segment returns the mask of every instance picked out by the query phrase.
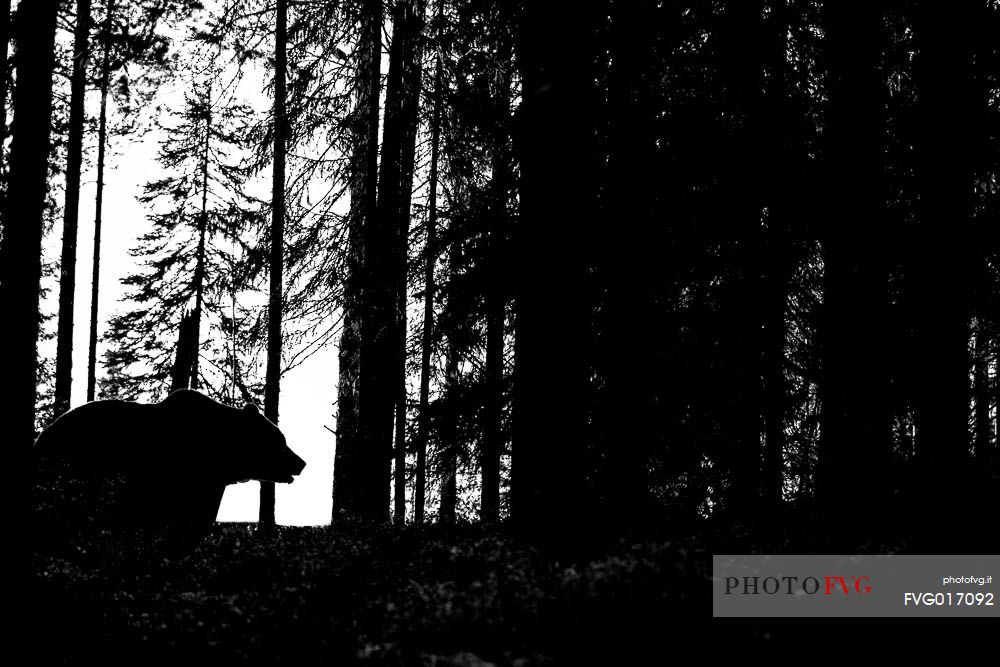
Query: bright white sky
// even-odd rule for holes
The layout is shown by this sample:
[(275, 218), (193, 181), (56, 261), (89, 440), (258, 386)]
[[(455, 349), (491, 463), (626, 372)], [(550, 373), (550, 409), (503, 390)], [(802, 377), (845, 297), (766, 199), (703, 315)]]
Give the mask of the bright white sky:
[[(276, 495), (276, 522), (289, 525), (317, 525), (329, 523), (332, 509), (335, 408), (337, 377), (337, 349), (330, 344), (289, 372), (282, 378), (279, 414), (279, 424), (291, 448), (307, 462), (305, 470), (291, 485), (278, 484)], [(144, 136), (112, 137), (108, 149), (105, 182), (99, 314), (101, 336), (111, 315), (123, 309), (121, 279), (135, 272), (136, 262), (127, 254), (148, 227), (146, 208), (136, 200), (146, 182), (164, 176), (156, 160), (160, 133), (154, 130)], [(94, 199), (96, 184), (96, 133), (85, 134), (85, 146), (91, 166), (82, 176), (76, 281), (72, 407), (85, 403), (93, 243)], [(250, 482), (228, 487), (219, 512), (219, 521), (257, 521), (260, 484)], [(262, 90), (267, 76), (258, 64), (248, 63), (236, 90), (241, 101), (260, 111), (270, 108), (271, 100)], [(156, 99), (144, 108), (145, 121), (158, 104), (179, 109), (188, 82), (183, 76), (157, 91)], [(45, 257), (50, 261), (58, 261), (62, 232), (61, 216), (45, 243)], [(50, 289), (42, 311), (53, 314), (57, 311), (58, 281), (50, 278), (43, 284)], [(247, 185), (253, 194), (266, 200), (270, 193), (270, 176), (266, 173)], [(99, 92), (87, 90), (87, 115), (92, 119), (98, 115)], [(55, 342), (49, 341), (40, 346), (40, 355), (54, 360)], [(102, 377), (104, 346), (98, 342), (98, 378)], [(173, 50), (186, 50), (181, 41), (183, 29), (179, 28)], [(113, 123), (116, 111), (113, 98), (109, 98), (109, 126)], [(67, 45), (71, 43), (72, 33), (62, 30), (57, 37)], [(66, 80), (55, 81), (69, 94)], [(54, 333), (56, 324), (54, 317), (47, 329)], [(387, 54), (383, 54), (383, 69), (387, 68)], [(343, 210), (345, 201), (337, 204)]]
[[(276, 517), (279, 523), (299, 525), (325, 524), (330, 521), (334, 436), (324, 426), (334, 428), (333, 412), (336, 395), (336, 349), (331, 347), (319, 353), (288, 373), (282, 383), (280, 406), (280, 424), (290, 446), (308, 463), (303, 473), (292, 485), (277, 484)], [(134, 199), (144, 183), (158, 175), (155, 138), (151, 136), (143, 142), (120, 147), (122, 155), (115, 158), (106, 173), (105, 206), (102, 242), (100, 317), (102, 327), (117, 308), (122, 291), (120, 280), (136, 268), (128, 252), (145, 228), (146, 209)], [(74, 344), (73, 406), (85, 403), (88, 335), (93, 242), (94, 197), (96, 173), (85, 173), (81, 196)], [(256, 521), (259, 485), (255, 482), (229, 486), (220, 509), (219, 521)], [(58, 227), (47, 241), (55, 257), (62, 231)], [(99, 345), (98, 360), (104, 358)], [(54, 303), (48, 312), (55, 312)]]
[[(280, 405), (280, 426), (291, 448), (308, 463), (304, 471), (292, 485), (277, 484), (276, 519), (280, 524), (311, 525), (328, 523), (331, 515), (334, 436), (324, 426), (332, 429), (337, 377), (337, 350), (331, 346), (288, 373), (282, 381)], [(102, 333), (110, 316), (121, 307), (119, 300), (123, 292), (120, 280), (137, 268), (128, 251), (147, 228), (145, 207), (135, 200), (144, 183), (161, 174), (156, 162), (157, 136), (152, 132), (142, 141), (134, 142), (124, 138), (115, 139), (105, 177), (105, 201), (102, 245), (100, 313), (99, 319)], [(95, 167), (83, 175), (79, 229), (75, 313), (73, 387), (72, 406), (85, 403), (93, 239), (94, 201), (97, 171)], [(219, 521), (256, 521), (258, 509), (258, 482), (229, 486), (220, 509)], [(58, 257), (62, 234), (61, 218), (46, 242), (46, 255), (53, 260)], [(55, 313), (58, 288), (54, 284), (44, 308), (46, 312)], [(95, 113), (97, 93), (88, 94), (88, 113)], [(103, 345), (98, 344), (98, 377), (102, 376)], [(53, 344), (42, 347), (42, 354), (54, 354)], [(96, 137), (87, 135), (88, 150), (96, 143)]]

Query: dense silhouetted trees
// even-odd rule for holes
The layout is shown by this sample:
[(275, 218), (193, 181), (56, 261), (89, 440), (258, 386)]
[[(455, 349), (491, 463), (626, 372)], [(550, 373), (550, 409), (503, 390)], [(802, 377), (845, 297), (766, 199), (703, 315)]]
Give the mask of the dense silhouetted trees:
[[(326, 345), (337, 343), (334, 471), (333, 514), (374, 523), (504, 521), (552, 544), (571, 545), (582, 535), (604, 538), (710, 517), (729, 525), (770, 520), (787, 510), (925, 512), (937, 497), (911, 502), (914, 489), (949, 474), (939, 493), (954, 503), (971, 502), (966, 489), (996, 489), (1000, 252), (994, 231), (1000, 210), (1000, 8), (984, 0), (955, 5), (801, 0), (506, 3), (499, 0), (353, 0), (334, 2), (79, 0), (75, 36), (55, 28), (55, 2), (20, 3), (15, 24), (13, 122), (0, 253), (12, 438), (25, 445), (34, 417), (44, 231), (57, 218), (64, 220), (55, 383), (56, 411), (68, 405), (77, 206), (90, 167), (84, 146), (97, 139), (97, 198), (88, 398), (157, 394), (196, 385), (228, 402), (263, 398), (266, 415), (276, 422), (281, 376)], [(152, 227), (134, 259), (146, 264), (126, 281), (133, 288), (99, 340), (100, 230), (108, 136), (125, 118), (153, 120), (165, 176), (146, 187)], [(91, 130), (82, 100), (88, 83), (101, 91), (96, 129)], [(273, 487), (263, 487), (260, 521), (274, 521)], [(55, 71), (67, 73), (55, 101), (47, 84)], [(48, 394), (50, 360), (43, 359), (39, 394)], [(133, 69), (165, 83), (156, 92)], [(157, 30), (168, 19), (192, 30)]]

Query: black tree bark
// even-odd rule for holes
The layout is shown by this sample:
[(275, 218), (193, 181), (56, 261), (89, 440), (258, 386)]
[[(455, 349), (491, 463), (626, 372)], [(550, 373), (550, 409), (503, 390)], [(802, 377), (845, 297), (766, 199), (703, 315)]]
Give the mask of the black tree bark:
[(588, 330), (592, 318), (585, 288), (588, 262), (584, 246), (593, 225), (592, 176), (594, 172), (593, 65), (594, 23), (587, 7), (567, 2), (530, 3), (520, 12), (518, 44), (522, 86), (520, 153), (521, 175), (521, 214), (515, 232), (517, 260), (514, 425), (512, 472), (512, 518), (532, 535), (558, 543), (560, 536), (573, 537), (583, 518), (586, 481), (582, 455), (587, 441), (589, 372)]
[(762, 171), (765, 158), (762, 137), (765, 115), (763, 47), (766, 43), (761, 0), (751, 0), (727, 4), (723, 20), (722, 43), (727, 99), (732, 116), (727, 130), (731, 135), (727, 166), (723, 168), (725, 202), (720, 206), (717, 228), (739, 239), (731, 243), (735, 274), (727, 291), (730, 331), (721, 333), (729, 351), (731, 386), (728, 392), (729, 429), (733, 450), (729, 457), (730, 465), (728, 511), (742, 518), (754, 516), (759, 508), (763, 454), (761, 446), (762, 380), (761, 366), (762, 280), (763, 265), (761, 261), (764, 197)]
[(53, 417), (57, 417), (69, 410), (72, 384), (74, 314), (79, 206), (83, 147), (86, 84), (89, 55), (89, 37), (91, 18), (91, 0), (77, 0), (71, 87), (69, 130), (67, 149), (66, 182), (61, 260), (55, 389), (55, 407)]
[(201, 324), (203, 309), (205, 276), (206, 270), (206, 246), (209, 220), (208, 210), (209, 165), (211, 158), (211, 137), (213, 120), (211, 109), (211, 87), (209, 87), (204, 133), (205, 132), (202, 158), (201, 209), (198, 224), (198, 242), (193, 280), (195, 296), (195, 305), (191, 317), (191, 334), (189, 342), (191, 349), (187, 354), (191, 364), (189, 372), (188, 386), (193, 389), (198, 389), (200, 382), (200, 363)]
[[(823, 234), (825, 270), (821, 392), (822, 406), (818, 493), (828, 506), (845, 512), (878, 501), (888, 461), (890, 428), (886, 358), (886, 312), (888, 304), (888, 271), (885, 262), (885, 194), (883, 186), (884, 117), (882, 61), (883, 27), (879, 2), (854, 5), (827, 3), (825, 10), (828, 104), (823, 146), (827, 167), (827, 196)], [(864, 475), (856, 474), (863, 464)]]
[[(437, 235), (437, 224), (438, 210), (437, 206), (443, 89), (443, 70), (440, 46), (436, 57), (431, 126), (431, 161), (430, 165), (428, 213), (426, 224), (426, 240), (424, 272), (425, 286), (419, 398), (418, 433), (414, 499), (414, 520), (418, 525), (424, 521), (426, 496), (427, 446), (430, 433), (429, 399), (430, 377), (430, 363), (433, 345), (435, 286), (435, 265), (438, 258)], [(443, 0), (439, 0), (438, 19), (440, 25), (443, 12)]]
[(406, 385), (407, 325), (406, 309), (408, 300), (407, 283), (408, 246), (411, 200), (415, 165), (416, 143), (422, 74), (422, 40), (425, 0), (414, 0), (405, 6), (405, 20), (408, 26), (405, 50), (402, 57), (403, 79), (402, 133), (399, 193), (399, 205), (397, 213), (398, 241), (397, 255), (396, 314), (395, 326), (398, 349), (396, 374), (399, 390), (397, 401), (395, 441), (395, 520), (398, 525), (402, 525), (405, 519), (406, 443)]
[(37, 342), (40, 322), (39, 311), (42, 242), (47, 181), (47, 163), (50, 147), (52, 100), (52, 80), (55, 61), (54, 49), (58, 0), (33, 0), (19, 4), (14, 26), (15, 66), (18, 75), (13, 97), (14, 119), (7, 193), (3, 210), (3, 238), (0, 247), (0, 305), (6, 324), (0, 328), (5, 359), (5, 381), (7, 389), (5, 408), (6, 438), (15, 451), (15, 460), (19, 460), (19, 453), (27, 451), (34, 439), (37, 359)]
[[(936, 4), (922, 0), (917, 3), (914, 27), (917, 45), (915, 72), (918, 93), (919, 139), (917, 146), (918, 225), (913, 256), (916, 292), (919, 305), (916, 324), (919, 357), (915, 406), (917, 454), (925, 464), (927, 474), (937, 479), (942, 465), (956, 469), (969, 461), (969, 383), (970, 361), (968, 353), (971, 284), (969, 279), (972, 200), (974, 185), (970, 156), (974, 154), (972, 100), (973, 64), (969, 35), (975, 34), (968, 3), (958, 3), (944, 11)], [(957, 472), (948, 479), (958, 479)]]
[[(287, 0), (277, 0), (276, 9), (274, 103), (274, 131), (271, 220), (270, 239), (267, 362), (265, 379), (264, 416), (274, 424), (278, 424), (281, 369), (284, 248), (286, 155), (289, 130), (286, 108), (287, 42)], [(272, 526), (275, 522), (275, 487), (273, 482), (261, 482), (260, 492), (259, 523)]]
[(647, 500), (647, 440), (655, 428), (650, 404), (656, 380), (650, 364), (634, 363), (634, 358), (653, 358), (659, 344), (652, 329), (651, 300), (662, 251), (651, 235), (656, 226), (652, 221), (652, 197), (656, 190), (649, 177), (655, 147), (645, 108), (646, 72), (652, 49), (655, 3), (618, 1), (612, 4), (610, 35), (611, 64), (608, 85), (608, 161), (604, 211), (619, 229), (602, 243), (603, 273), (606, 285), (606, 301), (602, 313), (599, 351), (604, 379), (604, 402), (600, 412), (603, 456), (606, 463), (601, 486), (603, 493), (602, 528), (610, 532), (628, 532), (643, 513)]
[(351, 202), (348, 236), (348, 266), (344, 300), (344, 324), (339, 346), (338, 362), (339, 366), (337, 422), (333, 493), (333, 512), (355, 516), (359, 515), (362, 489), (366, 481), (362, 478), (364, 447), (361, 418), (361, 343), (363, 323), (366, 317), (363, 254), (365, 228), (373, 224), (377, 207), (379, 106), (381, 72), (380, 68), (383, 14), (381, 0), (369, 0), (363, 4), (360, 20), (361, 41), (356, 50), (358, 57), (354, 82), (355, 104), (353, 115), (353, 131)]
[(365, 220), (363, 262), (365, 305), (368, 310), (361, 327), (360, 410), (363, 450), (358, 456), (361, 462), (358, 516), (369, 521), (383, 521), (388, 519), (394, 413), (399, 397), (403, 361), (400, 357), (401, 309), (405, 307), (405, 275), (411, 182), (413, 148), (407, 146), (416, 132), (410, 129), (416, 118), (416, 106), (410, 99), (420, 91), (414, 89), (412, 72), (417, 54), (423, 5), (415, 0), (401, 0), (393, 7), (393, 35), (390, 51), (381, 157), (379, 169), (377, 211), (374, 219)]
[(982, 318), (978, 318), (975, 340), (974, 379), (973, 385), (974, 405), (974, 448), (976, 460), (985, 465), (989, 465), (992, 461), (991, 441), (993, 428), (991, 416), (991, 399), (989, 388), (990, 340), (988, 327)]
[(98, 137), (98, 151), (93, 252), (91, 301), (88, 355), (87, 402), (95, 400), (99, 304), (101, 251), (103, 218), (104, 178), (107, 138), (107, 106), (110, 71), (110, 39), (115, 8), (115, 0), (109, 0), (107, 5), (100, 75), (100, 103)]
[[(460, 446), (458, 439), (458, 425), (459, 411), (453, 407), (442, 417), (440, 462), (438, 473), (440, 488), (440, 497), (438, 519), (440, 523), (448, 525), (455, 523), (458, 503), (457, 478), (458, 472), (458, 450)], [(455, 406), (455, 398), (460, 390), (458, 384), (460, 359), (457, 345), (452, 337), (449, 341), (446, 361), (444, 394), (449, 405)]]
[(484, 409), (480, 517), (483, 522), (498, 522), (500, 517), (501, 462), (504, 446), (503, 430), (505, 322), (508, 296), (505, 286), (505, 258), (507, 251), (506, 237), (509, 232), (509, 194), (513, 179), (509, 146), (510, 91), (512, 68), (512, 45), (502, 31), (497, 46), (491, 84), (497, 126), (492, 141), (490, 195), (492, 210), (488, 220), (487, 241), (486, 346), (485, 374), (486, 394)]
[(192, 314), (184, 313), (178, 326), (178, 335), (173, 366), (171, 370), (171, 380), (170, 393), (190, 387), (191, 372), (198, 349), (196, 333), (194, 329), (195, 321)]
[(762, 411), (764, 446), (760, 484), (761, 509), (772, 510), (779, 506), (783, 497), (785, 434), (785, 410), (788, 403), (788, 391), (785, 377), (786, 313), (790, 282), (795, 263), (795, 246), (791, 240), (791, 222), (797, 194), (802, 188), (794, 165), (797, 161), (795, 119), (789, 110), (788, 87), (787, 37), (789, 26), (787, 0), (773, 0), (770, 4), (770, 17), (764, 25), (764, 54), (767, 79), (763, 107), (767, 112), (760, 129), (767, 134), (768, 148), (763, 153), (765, 176), (770, 184), (764, 191), (768, 205), (764, 243), (762, 354), (761, 358), (763, 381)]
[(0, 0), (0, 179), (4, 173), (5, 151), (5, 141), (7, 134), (7, 102), (10, 70), (8, 56), (10, 37), (10, 0)]

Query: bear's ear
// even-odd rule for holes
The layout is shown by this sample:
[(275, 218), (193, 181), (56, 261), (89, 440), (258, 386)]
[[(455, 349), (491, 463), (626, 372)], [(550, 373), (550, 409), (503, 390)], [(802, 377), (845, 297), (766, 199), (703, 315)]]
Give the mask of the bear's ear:
[(259, 409), (255, 404), (251, 403), (246, 403), (243, 408), (243, 411), (247, 413), (259, 414)]

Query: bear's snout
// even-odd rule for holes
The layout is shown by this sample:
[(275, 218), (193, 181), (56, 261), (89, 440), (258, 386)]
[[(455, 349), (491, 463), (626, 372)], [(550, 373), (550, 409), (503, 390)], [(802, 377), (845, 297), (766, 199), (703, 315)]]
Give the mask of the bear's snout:
[(279, 468), (283, 473), (276, 481), (284, 483), (291, 483), (294, 477), (300, 474), (307, 463), (291, 449), (286, 446), (281, 453), (281, 459), (279, 464)]
[(306, 462), (300, 457), (291, 450), (289, 449), (288, 451), (291, 457), (292, 462), (290, 467), (293, 469), (292, 475), (295, 476), (300, 474), (303, 470), (306, 464)]

